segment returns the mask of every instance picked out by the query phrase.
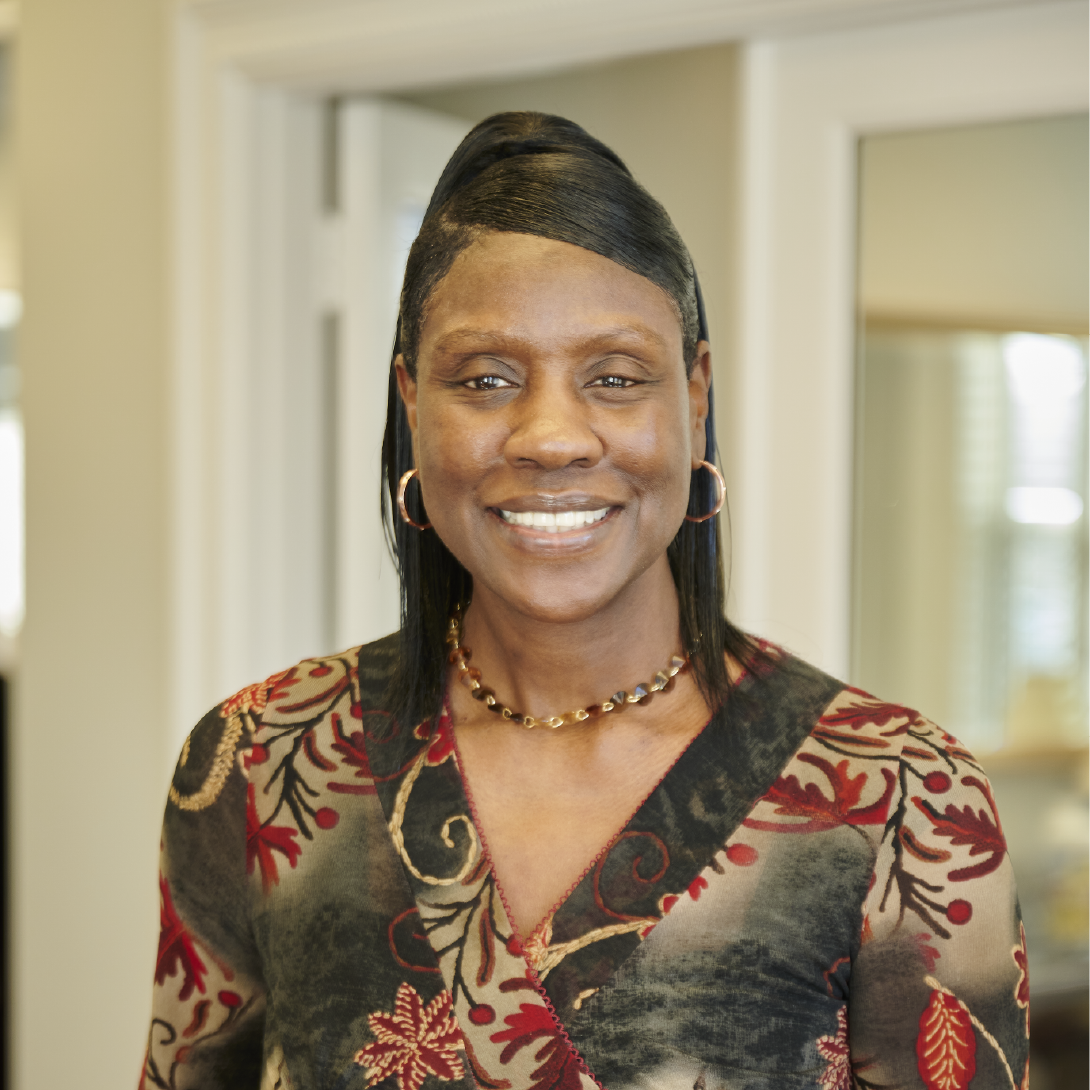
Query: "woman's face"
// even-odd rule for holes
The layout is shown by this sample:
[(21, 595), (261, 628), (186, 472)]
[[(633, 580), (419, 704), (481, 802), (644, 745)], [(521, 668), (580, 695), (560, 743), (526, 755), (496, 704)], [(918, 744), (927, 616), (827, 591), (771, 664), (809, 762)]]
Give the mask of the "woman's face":
[(577, 622), (603, 609), (660, 564), (686, 513), (691, 469), (703, 459), (710, 361), (703, 342), (691, 377), (686, 376), (679, 319), (671, 299), (650, 281), (601, 256), (570, 244), (516, 233), (487, 233), (460, 254), (431, 297), (421, 333), (415, 382), (398, 359), (398, 377), (410, 425), (423, 500), (434, 530), (473, 577), (476, 594), (491, 593), (525, 616), (556, 622)]

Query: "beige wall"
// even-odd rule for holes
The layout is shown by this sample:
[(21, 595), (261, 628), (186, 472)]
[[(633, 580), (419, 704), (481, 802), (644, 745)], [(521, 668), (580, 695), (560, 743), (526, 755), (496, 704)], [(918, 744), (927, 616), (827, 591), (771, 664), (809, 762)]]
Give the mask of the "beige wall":
[(865, 139), (861, 144), (860, 295), (862, 308), (869, 316), (1009, 328), (1020, 325), (1050, 331), (1085, 331), (1090, 307), (1086, 240), (1088, 233), (1088, 130), (1086, 114), (1072, 116), (884, 135)]
[(413, 102), (476, 122), (500, 110), (531, 109), (568, 116), (615, 150), (642, 184), (666, 207), (693, 256), (707, 306), (715, 366), (718, 434), (728, 481), (734, 464), (730, 410), (735, 372), (735, 327), (737, 319), (738, 185), (738, 153), (740, 110), (740, 51), (733, 43), (640, 57), (535, 78), (457, 86), (402, 97)]
[(164, 155), (167, 60), (162, 6), (147, 0), (28, 0), (22, 6), (16, 95), (25, 319), (20, 343), (27, 442), (28, 606), (18, 681), (13, 765), (14, 933), (14, 1084), (19, 1090), (130, 1087), (136, 1083), (146, 1029), (158, 922), (155, 864), (164, 787), (166, 640), (166, 236), (168, 216)]
[(14, 153), (12, 93), (14, 89), (13, 69), (14, 50), (10, 42), (0, 43), (0, 290), (19, 288), (18, 234)]

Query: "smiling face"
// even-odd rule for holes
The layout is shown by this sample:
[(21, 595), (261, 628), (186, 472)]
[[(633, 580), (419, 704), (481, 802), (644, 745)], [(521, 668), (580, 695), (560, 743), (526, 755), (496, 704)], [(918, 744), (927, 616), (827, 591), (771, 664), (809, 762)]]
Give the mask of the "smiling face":
[(410, 424), (423, 499), (434, 530), (474, 579), (475, 599), (491, 595), (519, 613), (542, 621), (575, 622), (595, 615), (627, 592), (639, 592), (643, 583), (670, 578), (665, 552), (685, 516), (691, 471), (703, 457), (710, 361), (703, 342), (691, 377), (686, 375), (680, 322), (673, 301), (652, 282), (599, 255), (569, 244), (521, 234), (487, 233), (460, 254), (431, 297), (419, 342), (415, 382), (398, 360), (399, 384)]

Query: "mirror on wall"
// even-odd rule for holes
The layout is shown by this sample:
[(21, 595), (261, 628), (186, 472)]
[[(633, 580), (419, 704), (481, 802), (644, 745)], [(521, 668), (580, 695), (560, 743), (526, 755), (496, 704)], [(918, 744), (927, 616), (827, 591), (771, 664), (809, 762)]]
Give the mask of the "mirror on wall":
[(1028, 939), (1034, 1007), (1032, 1062), (1035, 1089), (1086, 1085), (1088, 878), (1087, 732), (1088, 728), (1088, 319), (1087, 116), (1080, 115), (864, 137), (859, 150), (852, 677), (859, 686), (918, 709), (973, 749), (992, 781), (1019, 886)]

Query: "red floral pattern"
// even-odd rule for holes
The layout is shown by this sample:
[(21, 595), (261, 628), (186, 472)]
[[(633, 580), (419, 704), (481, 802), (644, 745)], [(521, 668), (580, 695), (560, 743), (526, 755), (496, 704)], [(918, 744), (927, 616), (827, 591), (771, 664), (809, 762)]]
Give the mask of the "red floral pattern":
[(279, 884), (279, 875), (274, 851), (285, 856), (294, 870), (301, 849), (295, 842), (296, 830), (287, 826), (262, 825), (257, 813), (254, 795), (254, 784), (249, 784), (247, 793), (246, 836), (247, 871), (252, 874), (255, 861), (259, 863), (264, 893), (268, 894), (272, 886)]
[(369, 1015), (368, 1025), (377, 1040), (355, 1053), (355, 1062), (367, 1069), (369, 1088), (389, 1077), (396, 1076), (399, 1090), (419, 1090), (426, 1076), (432, 1074), (444, 1082), (464, 1078), (464, 1069), (457, 1050), (462, 1047), (462, 1035), (451, 1012), (452, 995), (444, 990), (425, 1007), (418, 993), (409, 983), (399, 985), (393, 1013), (380, 1012)]
[(918, 1072), (928, 1090), (966, 1090), (976, 1071), (976, 1039), (970, 1015), (962, 1003), (950, 994), (935, 989), (931, 992), (930, 1001), (920, 1019), (917, 1041)]
[(580, 1066), (549, 1010), (542, 1003), (523, 1002), (517, 1013), (506, 1016), (504, 1020), (509, 1028), (492, 1035), (491, 1041), (506, 1044), (500, 1056), (501, 1063), (508, 1064), (518, 1051), (536, 1041), (543, 1041), (533, 1058), (540, 1064), (532, 1073), (531, 1090), (581, 1090)]
[(969, 774), (961, 779), (964, 785), (978, 790), (986, 798), (988, 811), (967, 805), (960, 808), (951, 803), (940, 813), (929, 800), (916, 797), (912, 802), (930, 819), (936, 836), (948, 838), (954, 846), (970, 846), (970, 856), (987, 854), (988, 858), (974, 865), (953, 870), (947, 875), (951, 881), (963, 881), (989, 874), (998, 868), (1006, 853), (1006, 845), (990, 788), (983, 780)]
[[(846, 1003), (864, 977), (852, 974), (856, 945), (815, 981), (829, 1001), (801, 1043), (821, 1060), (812, 1076), (821, 1090), (891, 1086), (890, 1072), (915, 1062), (926, 1090), (970, 1090), (979, 1050), (994, 1049), (1005, 1064), (1023, 1066), (1021, 1028), (1008, 1040), (1009, 1019), (979, 1022), (945, 985), (956, 986), (964, 958), (947, 956), (949, 942), (980, 943), (986, 905), (1010, 887), (1009, 872), (988, 879), (1003, 865), (1003, 836), (987, 782), (970, 756), (954, 740), (909, 710), (847, 690), (836, 697), (776, 778), (742, 824), (722, 840), (706, 869), (652, 892), (646, 918), (610, 913), (594, 888), (601, 934), (579, 932), (570, 918), (542, 940), (541, 964), (528, 971), (524, 948), (511, 928), (485, 856), (437, 871), (439, 881), (420, 894), (402, 854), (413, 895), (381, 919), (382, 949), (370, 949), (377, 972), (357, 991), (371, 997), (363, 1008), (372, 1037), (359, 1042), (357, 1020), (339, 1056), (354, 1058), (358, 1083), (419, 1090), (428, 1079), (473, 1081), (486, 1090), (594, 1090), (595, 1077), (581, 1055), (577, 1021), (573, 1041), (553, 997), (584, 964), (561, 960), (592, 942), (615, 942), (630, 933), (645, 939), (673, 907), (667, 928), (716, 930), (726, 916), (743, 934), (765, 915), (765, 883), (787, 859), (828, 857), (835, 868), (854, 854), (877, 862), (871, 874), (855, 873), (857, 938), (864, 947), (889, 942), (900, 972), (922, 976), (946, 965), (943, 985), (928, 977), (926, 1008), (903, 1012), (914, 1028), (890, 1043), (897, 1055), (852, 1056)], [(216, 711), (245, 718), (225, 795), (245, 818), (247, 873), (260, 869), (267, 918), (290, 915), (302, 901), (298, 884), (341, 861), (326, 856), (314, 869), (297, 865), (316, 845), (355, 861), (362, 843), (379, 859), (399, 783), (411, 769), (422, 813), (392, 850), (416, 851), (433, 817), (445, 851), (477, 851), (473, 825), (443, 825), (453, 810), (428, 810), (430, 797), (447, 805), (458, 762), (449, 716), (405, 732), (360, 689), (351, 655), (315, 660), (242, 691)], [(163, 882), (156, 1010), (144, 1075), (147, 1086), (185, 1085), (232, 1034), (241, 1042), (266, 1006), (261, 990), (220, 942), (203, 942), (200, 915), (182, 921)], [(1028, 1007), (1024, 932), (1020, 942), (1006, 935), (981, 955), (990, 980), (1003, 961), (1002, 994), (1009, 1006)], [(606, 975), (586, 979), (563, 1000), (579, 1012), (611, 1001)], [(265, 1028), (278, 1064), (269, 1084), (286, 1085), (289, 1065), (308, 1073), (302, 1053), (284, 1056), (273, 1019)], [(192, 844), (184, 838), (164, 845), (164, 873), (178, 873)], [(665, 864), (653, 877), (640, 853), (623, 881), (651, 887), (667, 872)], [(874, 1037), (865, 994), (858, 1008), (867, 1040)], [(223, 821), (222, 809), (174, 821)], [(414, 985), (429, 995), (436, 985), (446, 989), (426, 1004)], [(783, 833), (815, 836), (805, 847)], [(214, 1086), (252, 1085), (227, 1076)], [(202, 761), (209, 743), (194, 734)], [(1020, 972), (1012, 994), (1011, 957)], [(252, 912), (257, 898), (231, 908)], [(909, 980), (900, 995), (921, 994)], [(237, 852), (238, 889), (246, 889)]]
[(183, 1002), (189, 998), (194, 989), (203, 994), (205, 990), (204, 978), (208, 971), (196, 950), (192, 937), (175, 910), (167, 880), (159, 875), (161, 926), (155, 975), (155, 982), (161, 985), (180, 969), (184, 978), (177, 998)]
[(879, 798), (865, 805), (859, 805), (869, 778), (868, 773), (861, 771), (854, 776), (850, 774), (850, 762), (847, 758), (834, 765), (829, 760), (814, 754), (803, 752), (798, 755), (798, 760), (816, 767), (824, 774), (832, 790), (832, 797), (827, 796), (818, 784), (811, 782), (803, 786), (795, 772), (779, 778), (763, 799), (774, 804), (776, 815), (808, 819), (797, 823), (772, 823), (755, 819), (747, 819), (745, 825), (750, 828), (799, 833), (819, 832), (842, 825), (884, 825), (897, 778), (891, 769), (883, 767), (880, 771), (885, 783), (884, 792)]
[(452, 721), (448, 712), (444, 709), (433, 730), (432, 723), (428, 721), (421, 722), (414, 730), (414, 736), (422, 740), (431, 739), (426, 758), (427, 765), (434, 767), (442, 764), (455, 753), (455, 746)]
[(244, 688), (225, 701), (220, 708), (220, 714), (225, 718), (238, 714), (249, 714), (259, 717), (263, 714), (269, 702), (287, 695), (291, 687), (298, 683), (298, 679), (291, 676), (296, 672), (293, 668), (272, 675), (264, 681)]
[(826, 1068), (819, 1077), (818, 1081), (823, 1090), (852, 1090), (852, 1078), (846, 1007), (842, 1006), (837, 1011), (837, 1034), (821, 1036), (816, 1043), (817, 1050), (826, 1063)]

